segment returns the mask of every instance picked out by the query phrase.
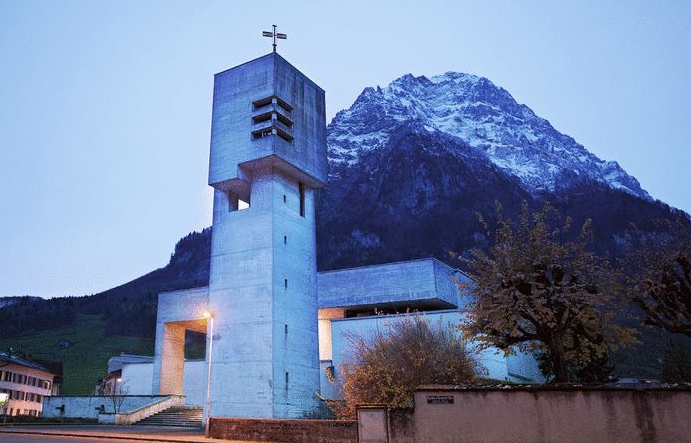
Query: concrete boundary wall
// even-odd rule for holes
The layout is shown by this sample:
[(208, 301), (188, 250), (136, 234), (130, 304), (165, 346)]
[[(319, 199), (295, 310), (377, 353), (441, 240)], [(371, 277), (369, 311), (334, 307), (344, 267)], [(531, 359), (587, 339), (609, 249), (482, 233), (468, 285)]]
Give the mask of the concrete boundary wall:
[(272, 419), (215, 418), (212, 417), (210, 423), (210, 437), (220, 439), (261, 442), (306, 443), (356, 443), (358, 439), (357, 432), (357, 422), (353, 421), (329, 420)]
[[(113, 398), (109, 397), (99, 396), (77, 397), (64, 397), (44, 397), (43, 404), (43, 417), (48, 418), (60, 417), (65, 418), (89, 418), (98, 419), (102, 405), (105, 412), (114, 412)], [(128, 412), (137, 410), (145, 406), (168, 398), (168, 396), (126, 396), (120, 408), (121, 413)]]
[(691, 388), (680, 389), (564, 388), (545, 386), (530, 388), (459, 388), (423, 387), (415, 393), (414, 412), (406, 414), (390, 414), (390, 443), (434, 442), (439, 443), (523, 443), (691, 443)]

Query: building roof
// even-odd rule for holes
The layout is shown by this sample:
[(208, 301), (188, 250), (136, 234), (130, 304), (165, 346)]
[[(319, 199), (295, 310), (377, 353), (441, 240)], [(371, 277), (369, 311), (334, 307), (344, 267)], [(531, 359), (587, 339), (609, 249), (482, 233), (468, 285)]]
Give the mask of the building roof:
[(155, 357), (151, 356), (145, 356), (141, 355), (127, 354), (123, 352), (118, 356), (111, 357), (108, 362), (108, 373), (112, 373), (116, 371), (121, 371), (123, 366), (127, 364), (143, 364), (153, 363)]
[(368, 307), (380, 307), (390, 305), (404, 312), (406, 308), (430, 310), (458, 308), (461, 304), (458, 287), (453, 280), (464, 280), (468, 278), (459, 271), (433, 258), (397, 262), (320, 272), (317, 274), (319, 308), (341, 307), (355, 309), (364, 309)]
[[(20, 357), (16, 355), (11, 352), (0, 351), (0, 362), (5, 362), (9, 364), (13, 364), (30, 368), (39, 370), (53, 374), (51, 371), (43, 366)], [(5, 365), (0, 365), (1, 366)]]

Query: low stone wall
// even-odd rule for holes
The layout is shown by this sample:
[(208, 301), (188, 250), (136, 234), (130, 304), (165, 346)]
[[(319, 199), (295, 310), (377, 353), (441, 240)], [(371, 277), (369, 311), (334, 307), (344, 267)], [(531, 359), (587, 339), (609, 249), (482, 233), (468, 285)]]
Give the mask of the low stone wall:
[(691, 442), (691, 388), (654, 389), (588, 388), (545, 387), (480, 388), (423, 387), (415, 393), (415, 407), (412, 413), (389, 416), (389, 443), (433, 442), (438, 443), (505, 443), (509, 441), (517, 443), (672, 443)]
[[(94, 396), (87, 397), (44, 397), (43, 402), (43, 417), (48, 418), (58, 417), (69, 418), (89, 418), (98, 419), (103, 406), (103, 412), (115, 412), (112, 397)], [(120, 408), (120, 412), (134, 411), (152, 403), (166, 399), (169, 396), (127, 396), (124, 400)]]
[(262, 442), (307, 443), (357, 443), (357, 423), (353, 421), (325, 420), (265, 419), (219, 418), (212, 417), (210, 423), (210, 437), (223, 439)]

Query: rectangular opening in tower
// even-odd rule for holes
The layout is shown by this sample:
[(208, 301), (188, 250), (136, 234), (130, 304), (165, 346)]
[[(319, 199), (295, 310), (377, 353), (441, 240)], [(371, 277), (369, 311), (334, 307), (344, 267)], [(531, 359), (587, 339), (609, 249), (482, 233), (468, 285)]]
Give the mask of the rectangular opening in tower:
[(303, 183), (301, 182), (300, 181), (298, 185), (299, 189), (299, 200), (300, 204), (299, 209), (300, 216), (305, 217), (305, 187)]
[(252, 139), (255, 140), (261, 139), (268, 136), (277, 135), (287, 142), (292, 143), (294, 139), (292, 135), (287, 132), (276, 126), (271, 126), (271, 127), (259, 129), (252, 132)]
[(249, 209), (250, 205), (249, 199), (245, 200), (241, 199), (236, 195), (229, 191), (225, 192), (228, 202), (228, 209), (230, 213), (235, 211)]

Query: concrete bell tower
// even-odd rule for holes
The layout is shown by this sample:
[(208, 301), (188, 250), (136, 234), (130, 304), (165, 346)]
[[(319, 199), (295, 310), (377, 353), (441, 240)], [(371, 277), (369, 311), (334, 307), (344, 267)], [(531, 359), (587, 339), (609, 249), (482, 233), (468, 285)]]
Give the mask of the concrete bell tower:
[(319, 368), (318, 354), (315, 207), (314, 191), (325, 184), (327, 163), (324, 91), (275, 52), (215, 75), (209, 173), (209, 185), (214, 188), (213, 222), (208, 302), (215, 315), (211, 392), (211, 416), (285, 418), (300, 418), (314, 412), (318, 406)]

